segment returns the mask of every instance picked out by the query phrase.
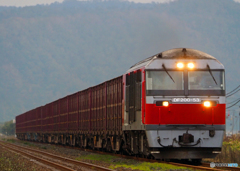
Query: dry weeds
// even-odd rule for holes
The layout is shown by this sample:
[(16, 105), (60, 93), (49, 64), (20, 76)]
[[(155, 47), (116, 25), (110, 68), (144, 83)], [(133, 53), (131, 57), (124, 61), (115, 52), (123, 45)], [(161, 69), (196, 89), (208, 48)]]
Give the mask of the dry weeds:
[(220, 154), (216, 157), (214, 161), (216, 162), (227, 163), (240, 163), (240, 135), (234, 135), (230, 137), (224, 137), (224, 139), (223, 143), (222, 150), (221, 154)]

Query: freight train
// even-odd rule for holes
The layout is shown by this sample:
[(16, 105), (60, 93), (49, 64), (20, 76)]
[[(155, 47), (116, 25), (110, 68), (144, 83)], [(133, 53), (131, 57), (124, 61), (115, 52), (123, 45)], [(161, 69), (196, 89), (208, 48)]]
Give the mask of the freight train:
[(18, 139), (60, 144), (68, 145), (127, 154), (145, 157), (153, 157), (156, 159), (189, 159), (198, 161), (204, 158), (214, 158), (221, 150), (225, 128), (225, 80), (224, 67), (217, 59), (206, 53), (194, 49), (180, 48), (165, 51), (145, 59), (135, 64), (123, 75), (100, 84), (67, 96), (45, 105), (24, 113), (16, 117), (16, 134)]

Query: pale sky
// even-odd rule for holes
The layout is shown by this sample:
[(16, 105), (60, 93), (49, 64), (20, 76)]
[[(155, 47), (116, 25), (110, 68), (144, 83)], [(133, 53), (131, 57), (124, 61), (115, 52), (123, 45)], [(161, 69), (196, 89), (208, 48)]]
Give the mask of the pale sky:
[[(65, 0), (0, 0), (0, 6), (15, 6), (20, 7), (29, 6), (33, 6), (39, 4), (50, 4), (55, 2), (59, 2), (60, 3), (64, 1)], [(165, 3), (173, 1), (176, 1), (174, 0), (128, 0), (130, 1), (144, 3), (149, 3), (154, 2)], [(240, 0), (234, 0), (232, 1), (239, 2), (240, 4)], [(82, 0), (85, 1), (87, 0)]]
[[(33, 6), (39, 4), (50, 4), (55, 2), (59, 2), (60, 3), (64, 1), (62, 0), (0, 0), (0, 6), (15, 6), (19, 7), (28, 6)], [(144, 3), (151, 3), (152, 1), (156, 2), (163, 3), (174, 1), (175, 0), (128, 0), (130, 1)]]
[(0, 0), (0, 6), (15, 6), (19, 7), (28, 6), (33, 6), (39, 4), (50, 4), (54, 2), (63, 2), (63, 0)]

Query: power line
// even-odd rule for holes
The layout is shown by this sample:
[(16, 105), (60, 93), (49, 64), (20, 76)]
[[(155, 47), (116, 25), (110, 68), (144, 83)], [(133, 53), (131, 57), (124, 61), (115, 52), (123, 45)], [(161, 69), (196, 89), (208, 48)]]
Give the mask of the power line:
[(238, 100), (240, 100), (240, 98), (237, 99), (231, 102), (225, 104), (230, 104)]
[(235, 92), (231, 94), (226, 96), (226, 98), (231, 96), (239, 91), (240, 91), (240, 89)]
[(227, 95), (231, 93), (240, 87), (240, 84), (239, 86), (230, 92), (225, 95)]
[(239, 102), (240, 102), (240, 101), (239, 99), (236, 103), (231, 106), (227, 107), (226, 108), (226, 109), (230, 108), (234, 106)]

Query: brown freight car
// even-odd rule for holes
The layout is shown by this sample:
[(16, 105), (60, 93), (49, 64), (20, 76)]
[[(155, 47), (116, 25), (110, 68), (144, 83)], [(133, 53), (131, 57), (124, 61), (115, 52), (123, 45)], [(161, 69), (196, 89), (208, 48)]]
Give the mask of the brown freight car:
[(17, 124), (16, 125), (16, 134), (19, 139), (24, 139), (44, 142), (66, 144), (74, 146), (77, 145), (82, 147), (101, 148), (108, 150), (114, 150), (119, 151), (122, 136), (122, 108), (123, 98), (122, 76), (121, 76), (93, 87), (83, 90), (55, 101), (27, 112), (16, 117)]

